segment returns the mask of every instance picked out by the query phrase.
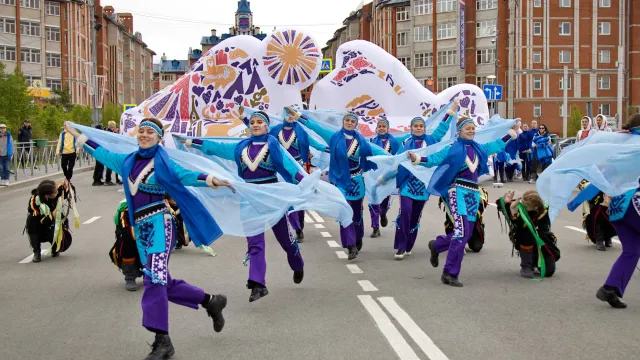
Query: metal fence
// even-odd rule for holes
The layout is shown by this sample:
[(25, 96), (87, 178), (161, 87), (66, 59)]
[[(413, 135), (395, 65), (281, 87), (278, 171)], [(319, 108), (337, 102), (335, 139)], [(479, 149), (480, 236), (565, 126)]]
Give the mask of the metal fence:
[[(14, 151), (11, 163), (11, 171), (15, 182), (20, 178), (32, 177), (61, 171), (60, 160), (57, 147), (57, 141), (37, 140), (30, 142), (14, 142), (13, 147)], [(94, 160), (87, 152), (80, 148), (77, 155), (76, 162), (76, 167), (80, 167), (90, 165)]]

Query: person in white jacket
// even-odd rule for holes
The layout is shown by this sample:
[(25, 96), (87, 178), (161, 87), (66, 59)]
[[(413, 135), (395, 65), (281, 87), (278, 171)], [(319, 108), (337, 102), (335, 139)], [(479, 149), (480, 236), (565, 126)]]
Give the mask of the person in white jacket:
[(584, 116), (581, 120), (581, 130), (579, 130), (576, 137), (576, 141), (578, 142), (588, 137), (589, 135), (592, 131), (592, 125), (593, 123), (591, 118), (587, 116)]
[(612, 132), (612, 128), (609, 128), (606, 116), (602, 115), (603, 114), (598, 114), (595, 119), (593, 126), (594, 126), (596, 131), (599, 131)]

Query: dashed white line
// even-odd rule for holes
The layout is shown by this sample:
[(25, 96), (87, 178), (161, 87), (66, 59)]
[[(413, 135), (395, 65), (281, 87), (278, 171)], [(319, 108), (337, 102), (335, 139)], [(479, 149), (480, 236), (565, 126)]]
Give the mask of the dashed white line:
[(392, 297), (379, 297), (378, 300), (406, 331), (409, 335), (430, 360), (448, 360), (448, 358), (433, 342), (429, 337), (414, 321), (395, 301)]
[(332, 237), (330, 233), (328, 232), (321, 232), (322, 237), (327, 238), (328, 238)]
[(331, 240), (326, 242), (328, 243), (327, 244), (332, 248), (338, 248), (342, 246), (335, 241)]
[(373, 318), (376, 324), (393, 349), (401, 360), (418, 360), (419, 358), (395, 326), (381, 308), (370, 295), (359, 295), (358, 298)]
[(496, 207), (498, 206), (494, 203), (489, 202), (489, 205), (492, 206)]
[(584, 230), (583, 229), (572, 226), (565, 226), (565, 228), (586, 234), (587, 232)]
[(304, 218), (304, 222), (307, 223), (314, 223), (314, 221), (308, 213), (306, 213)]
[(343, 251), (336, 251), (336, 255), (337, 255), (339, 259), (347, 259), (348, 257), (348, 255)]
[(324, 223), (324, 219), (316, 212), (312, 210), (308, 210), (308, 213), (312, 215), (315, 218), (316, 222), (320, 223)]
[(378, 289), (368, 280), (358, 280), (358, 284), (362, 287), (363, 291), (370, 292), (374, 291), (378, 291)]
[(94, 217), (93, 217), (83, 223), (85, 225), (90, 224), (101, 218), (101, 216), (96, 216)]
[(357, 265), (353, 264), (346, 264), (347, 268), (349, 269), (352, 274), (362, 274), (363, 272)]
[(325, 227), (324, 225), (320, 224), (315, 224), (315, 228), (320, 229), (324, 229)]
[[(21, 261), (18, 263), (22, 264), (29, 263), (31, 262), (33, 258), (33, 254), (31, 254)], [(50, 253), (50, 249), (44, 249), (46, 250), (41, 250), (41, 256), (45, 256), (49, 254)]]

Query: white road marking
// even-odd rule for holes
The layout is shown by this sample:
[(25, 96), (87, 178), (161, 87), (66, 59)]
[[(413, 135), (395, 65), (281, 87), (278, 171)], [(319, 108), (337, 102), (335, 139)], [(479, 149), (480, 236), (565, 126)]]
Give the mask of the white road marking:
[(314, 221), (308, 213), (306, 213), (304, 218), (304, 222), (307, 223), (314, 223)]
[(392, 297), (379, 297), (378, 300), (406, 331), (413, 340), (427, 356), (431, 360), (448, 360), (448, 358), (433, 342), (429, 337), (399, 305), (395, 301)]
[(336, 255), (337, 255), (339, 259), (347, 259), (348, 257), (348, 255), (343, 251), (336, 251)]
[(93, 217), (83, 223), (85, 225), (90, 224), (101, 218), (101, 216), (96, 216), (94, 217)]
[[(33, 254), (31, 254), (21, 261), (18, 263), (22, 264), (29, 263), (31, 262), (33, 258)], [(46, 250), (41, 250), (41, 256), (43, 256), (43, 257), (49, 254), (50, 253), (50, 249), (44, 249)]]
[(335, 241), (331, 240), (332, 241), (327, 241), (327, 244), (332, 248), (338, 248), (342, 246)]
[(332, 237), (330, 233), (328, 232), (321, 232), (322, 237), (327, 238), (328, 238)]
[(323, 223), (324, 221), (324, 219), (316, 212), (312, 210), (308, 210), (308, 214), (309, 212), (315, 219), (318, 223)]
[(418, 360), (419, 358), (386, 314), (370, 295), (359, 295), (358, 298), (365, 308), (370, 314), (374, 320), (378, 328), (382, 333), (398, 356), (400, 360)]
[(490, 201), (489, 205), (492, 206), (496, 207), (498, 206), (494, 203), (491, 203)]
[(352, 274), (362, 274), (363, 272), (357, 265), (353, 264), (346, 264), (347, 268), (349, 269)]
[[(565, 226), (565, 228), (579, 232), (585, 234), (587, 234), (587, 231), (583, 230), (583, 229), (571, 226)], [(612, 237), (612, 242), (617, 244), (621, 244), (618, 237), (614, 237), (613, 239)]]
[(320, 229), (324, 229), (325, 227), (324, 225), (320, 224), (314, 224), (315, 226), (315, 228)]
[(374, 291), (378, 291), (378, 289), (368, 280), (358, 280), (358, 284), (362, 287), (363, 291), (369, 292)]

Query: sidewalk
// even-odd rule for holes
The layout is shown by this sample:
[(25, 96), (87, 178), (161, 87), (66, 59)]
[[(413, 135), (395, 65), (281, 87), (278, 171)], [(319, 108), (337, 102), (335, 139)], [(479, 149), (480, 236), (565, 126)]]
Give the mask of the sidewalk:
[[(27, 169), (23, 172), (22, 168), (17, 170), (17, 182), (15, 179), (16, 175), (12, 172), (10, 177), (8, 186), (0, 186), (0, 191), (24, 187), (41, 181), (47, 179), (63, 179), (63, 172), (57, 168), (57, 164), (53, 167), (49, 166), (45, 171), (45, 166), (41, 166), (33, 170), (33, 175), (31, 175), (31, 169)], [(74, 175), (85, 172), (93, 171), (95, 163), (88, 163), (84, 162), (82, 166), (76, 166), (74, 169)]]

